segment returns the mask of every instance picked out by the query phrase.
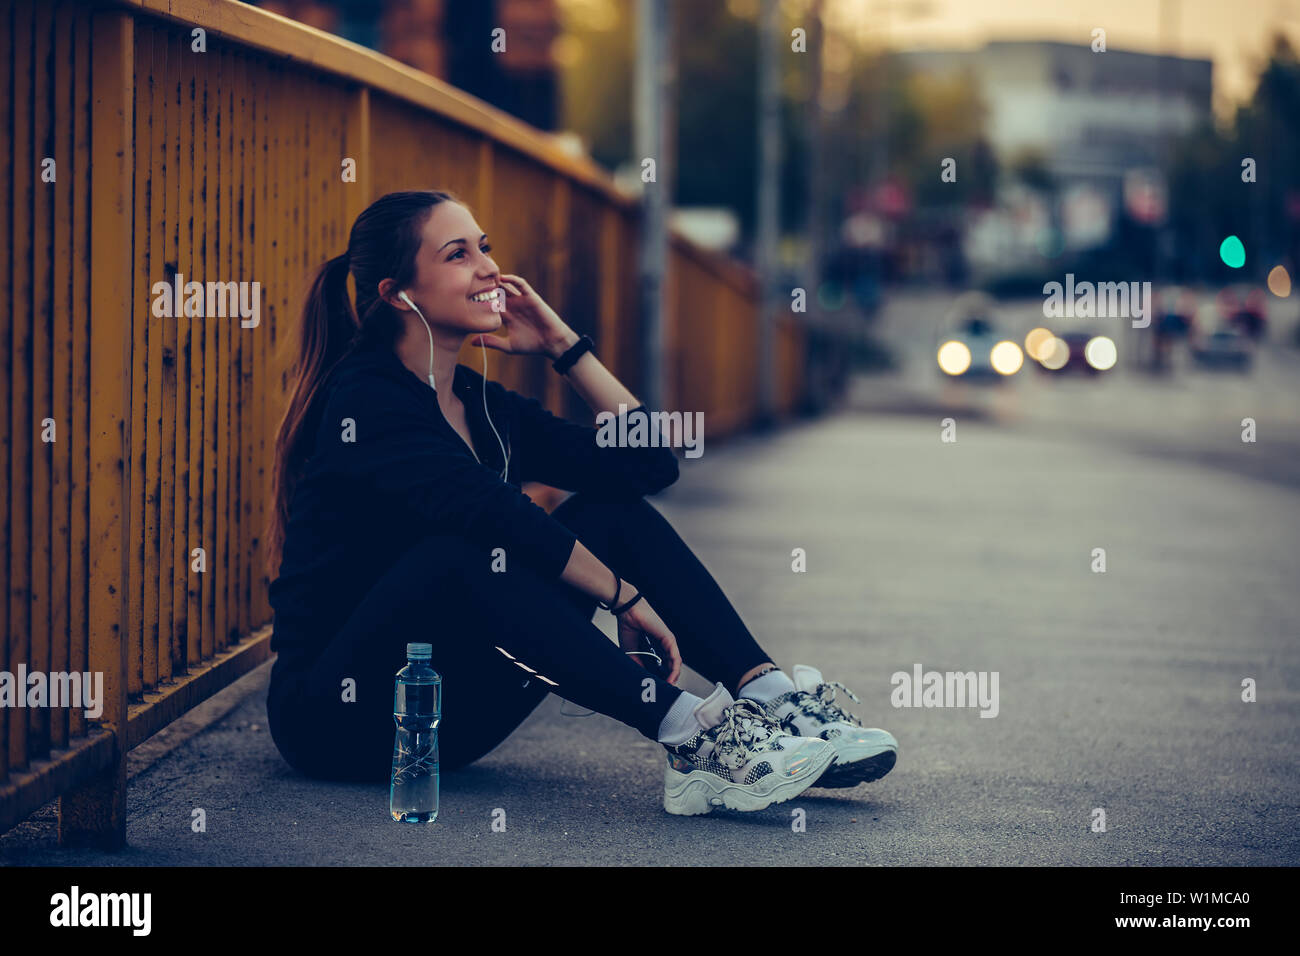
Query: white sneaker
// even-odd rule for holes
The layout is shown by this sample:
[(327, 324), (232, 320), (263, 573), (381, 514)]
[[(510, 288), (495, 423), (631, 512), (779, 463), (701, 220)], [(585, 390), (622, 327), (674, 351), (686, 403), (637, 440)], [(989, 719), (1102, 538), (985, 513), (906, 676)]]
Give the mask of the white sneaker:
[(796, 664), (790, 675), (796, 689), (772, 699), (764, 705), (765, 712), (790, 733), (827, 740), (835, 748), (835, 761), (815, 786), (830, 788), (851, 787), (883, 777), (895, 766), (899, 744), (892, 735), (878, 728), (863, 728), (860, 719), (835, 705), (835, 688), (842, 689), (854, 702), (859, 700), (847, 687), (835, 681), (825, 682), (817, 668)]
[(734, 700), (720, 682), (711, 695), (694, 708), (694, 716), (702, 729), (682, 745), (663, 745), (668, 753), (665, 771), (664, 810), (679, 815), (707, 814), (717, 807), (750, 812), (791, 799), (814, 784), (835, 759), (836, 751), (829, 741), (791, 735), (766, 714), (759, 703), (745, 698)]

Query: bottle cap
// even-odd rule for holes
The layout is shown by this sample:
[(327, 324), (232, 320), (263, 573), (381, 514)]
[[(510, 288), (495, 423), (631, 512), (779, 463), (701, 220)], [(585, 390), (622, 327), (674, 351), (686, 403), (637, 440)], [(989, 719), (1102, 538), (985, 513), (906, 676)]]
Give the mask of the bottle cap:
[(407, 648), (407, 654), (408, 660), (430, 660), (432, 655), (432, 645), (428, 643), (408, 643)]

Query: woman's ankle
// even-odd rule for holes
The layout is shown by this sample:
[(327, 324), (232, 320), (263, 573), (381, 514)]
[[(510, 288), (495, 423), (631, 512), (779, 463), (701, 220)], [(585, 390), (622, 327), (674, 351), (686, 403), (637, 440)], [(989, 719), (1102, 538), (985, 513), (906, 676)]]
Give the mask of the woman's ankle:
[(766, 670), (779, 670), (774, 663), (770, 661), (764, 661), (745, 672), (736, 682), (733, 686), (728, 687), (729, 692), (735, 697), (739, 696), (741, 689), (751, 680), (758, 676)]
[(656, 740), (665, 746), (677, 746), (691, 738), (701, 729), (694, 713), (696, 708), (702, 702), (702, 698), (688, 692), (683, 691), (674, 702), (661, 722)]

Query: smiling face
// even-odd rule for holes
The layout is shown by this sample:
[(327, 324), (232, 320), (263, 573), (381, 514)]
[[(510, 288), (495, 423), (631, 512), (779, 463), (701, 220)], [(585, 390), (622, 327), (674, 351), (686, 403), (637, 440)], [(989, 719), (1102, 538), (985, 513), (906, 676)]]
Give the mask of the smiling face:
[[(494, 306), (492, 297), (481, 295), (494, 289), (497, 296), (504, 296), (505, 290), (500, 285), (500, 271), (489, 254), (491, 248), (483, 231), (468, 210), (458, 203), (448, 201), (435, 205), (424, 226), (421, 246), (415, 258), (416, 279), (407, 285), (406, 291), (431, 325), (462, 333), (489, 332), (501, 327), (501, 316)], [(400, 290), (394, 288), (390, 291), (394, 298)]]

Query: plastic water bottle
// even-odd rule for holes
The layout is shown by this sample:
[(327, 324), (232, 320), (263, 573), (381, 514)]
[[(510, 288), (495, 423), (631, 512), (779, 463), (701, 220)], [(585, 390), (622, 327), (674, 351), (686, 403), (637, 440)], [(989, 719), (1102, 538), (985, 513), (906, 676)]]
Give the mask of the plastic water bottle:
[(396, 674), (394, 709), (396, 734), (390, 792), (390, 811), (394, 821), (413, 823), (431, 823), (436, 820), (439, 806), (439, 770), (437, 733), (441, 712), (441, 677), (431, 667), (432, 646), (427, 643), (407, 643), (408, 664)]

